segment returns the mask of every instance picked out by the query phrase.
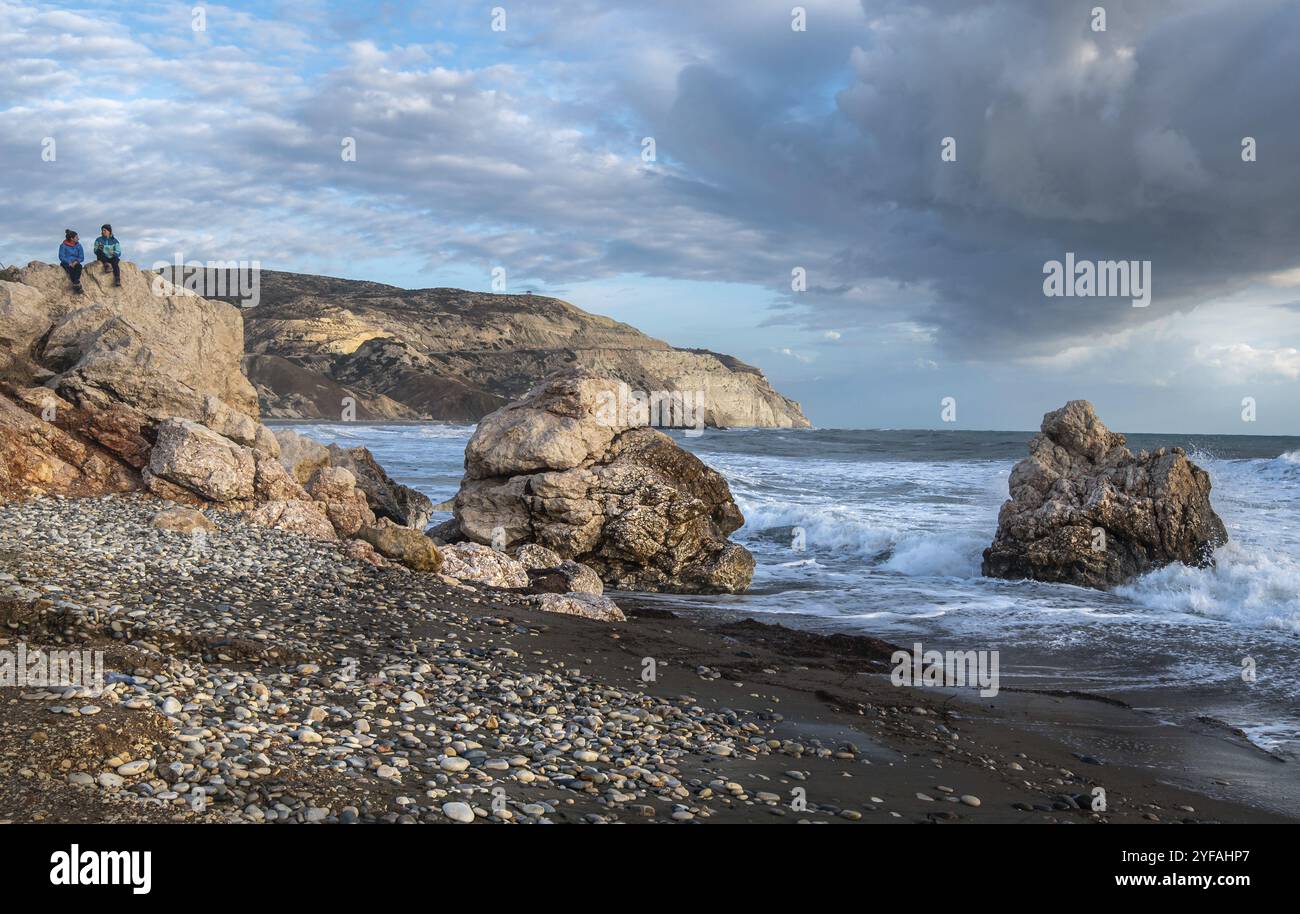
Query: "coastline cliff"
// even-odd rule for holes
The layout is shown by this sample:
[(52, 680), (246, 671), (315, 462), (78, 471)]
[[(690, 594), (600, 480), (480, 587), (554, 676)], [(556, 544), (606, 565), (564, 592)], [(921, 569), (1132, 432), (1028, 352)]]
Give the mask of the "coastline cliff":
[(337, 419), (345, 396), (356, 402), (356, 418), (473, 422), (527, 393), (536, 383), (560, 370), (583, 368), (641, 391), (700, 391), (705, 405), (704, 424), (713, 427), (810, 427), (798, 403), (777, 393), (760, 370), (730, 356), (705, 350), (679, 349), (623, 323), (586, 312), (566, 302), (542, 295), (489, 294), (446, 288), (406, 290), (376, 283), (262, 270), (259, 304), (244, 311), (246, 339), (244, 370), (257, 389), (263, 414), (270, 418)]

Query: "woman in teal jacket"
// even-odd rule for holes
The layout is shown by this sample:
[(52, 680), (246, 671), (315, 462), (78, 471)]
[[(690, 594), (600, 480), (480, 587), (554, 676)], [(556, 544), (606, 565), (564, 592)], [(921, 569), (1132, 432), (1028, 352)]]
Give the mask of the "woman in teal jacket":
[(78, 233), (68, 228), (65, 232), (65, 241), (60, 245), (58, 253), (60, 263), (72, 282), (74, 292), (79, 295), (83, 292), (81, 281), (82, 264), (84, 260), (84, 251), (79, 241)]
[(94, 243), (94, 251), (97, 261), (103, 264), (103, 272), (108, 272), (111, 266), (114, 277), (114, 285), (121, 286), (120, 267), (121, 246), (113, 235), (112, 226), (105, 223), (101, 228), (101, 235)]

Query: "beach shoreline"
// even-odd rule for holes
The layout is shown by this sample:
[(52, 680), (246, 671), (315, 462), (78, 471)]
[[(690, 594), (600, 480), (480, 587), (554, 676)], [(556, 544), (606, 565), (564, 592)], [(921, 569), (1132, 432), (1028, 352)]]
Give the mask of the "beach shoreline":
[[(5, 643), (101, 649), (114, 681), (110, 695), (32, 697), (38, 690), (4, 690), (0, 724), (10, 736), (0, 756), (0, 821), (822, 822), (1295, 822), (1297, 815), (1253, 805), (1249, 794), (1200, 774), (1208, 767), (1280, 766), (1228, 732), (1163, 726), (1157, 747), (1150, 719), (1137, 710), (1087, 698), (1003, 690), (995, 699), (968, 699), (937, 689), (892, 686), (888, 674), (889, 643), (862, 636), (823, 636), (770, 625), (667, 612), (631, 594), (612, 592), (629, 621), (607, 624), (541, 612), (513, 591), (449, 585), (434, 577), (348, 559), (339, 545), (250, 525), (230, 513), (208, 511), (218, 526), (196, 555), (189, 536), (150, 529), (149, 519), (169, 504), (145, 495), (82, 500), (49, 498), (0, 504), (0, 603)], [(1090, 808), (1098, 787), (1105, 791), (1106, 812)], [(207, 797), (196, 812), (190, 799), (201, 785)], [(654, 661), (654, 682), (643, 681), (647, 657)]]

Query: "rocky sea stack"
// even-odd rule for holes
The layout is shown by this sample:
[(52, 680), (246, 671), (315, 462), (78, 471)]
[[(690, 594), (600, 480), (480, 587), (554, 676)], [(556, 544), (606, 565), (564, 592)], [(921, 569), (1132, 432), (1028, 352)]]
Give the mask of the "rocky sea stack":
[(724, 478), (661, 432), (649, 427), (619, 425), (603, 414), (616, 395), (616, 382), (578, 370), (541, 383), (522, 400), (484, 417), (466, 448), (465, 477), (454, 502), (455, 529), (441, 534), (506, 548), (533, 543), (594, 568), (607, 586), (623, 589), (689, 592), (742, 592), (750, 585), (755, 564), (750, 552), (726, 538), (745, 522)]
[(1101, 588), (1122, 584), (1144, 573), (1175, 562), (1198, 567), (1213, 564), (1213, 550), (1228, 541), (1225, 526), (1210, 504), (1210, 475), (1190, 461), (1179, 447), (1134, 454), (1127, 447), (1124, 435), (1107, 430), (1088, 401), (1075, 400), (1044, 416), (1040, 433), (1029, 442), (1030, 455), (1014, 467), (1009, 480), (1010, 498), (1001, 508), (997, 533), (991, 546), (984, 551), (982, 571), (985, 576), (1066, 583)]

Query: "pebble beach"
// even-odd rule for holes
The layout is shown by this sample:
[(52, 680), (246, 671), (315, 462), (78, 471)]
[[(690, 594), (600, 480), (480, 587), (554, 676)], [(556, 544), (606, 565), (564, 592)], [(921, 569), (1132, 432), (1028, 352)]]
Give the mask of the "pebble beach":
[[(102, 650), (104, 689), (6, 689), (0, 700), (0, 821), (79, 821), (504, 823), (723, 822), (1269, 821), (1285, 817), (1161, 782), (1148, 772), (1079, 755), (1034, 727), (1015, 726), (1007, 714), (937, 693), (890, 687), (886, 661), (891, 645), (865, 638), (817, 636), (753, 622), (701, 622), (621, 598), (628, 622), (604, 623), (542, 613), (518, 593), (354, 561), (340, 545), (245, 523), (233, 514), (209, 510), (217, 530), (198, 536), (151, 528), (152, 518), (169, 505), (148, 495), (84, 499), (50, 497), (0, 504), (0, 648)], [(1055, 719), (1069, 716), (1077, 702), (1045, 698)], [(1104, 783), (1110, 804), (1098, 812), (1088, 798)]]

